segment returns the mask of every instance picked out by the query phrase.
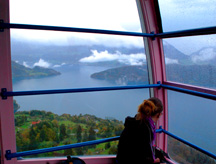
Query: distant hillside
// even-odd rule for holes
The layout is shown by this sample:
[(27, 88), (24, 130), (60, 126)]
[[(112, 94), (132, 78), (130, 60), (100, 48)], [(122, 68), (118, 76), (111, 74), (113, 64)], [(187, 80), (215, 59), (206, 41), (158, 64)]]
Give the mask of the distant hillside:
[(180, 51), (170, 44), (166, 42), (163, 42), (164, 50), (165, 57), (171, 59), (178, 61), (178, 64), (187, 64), (191, 63), (191, 61), (190, 56), (186, 55)]
[[(58, 65), (63, 63), (70, 64), (86, 64), (93, 65), (91, 64), (98, 65), (109, 65), (114, 66), (129, 65), (127, 64), (123, 64), (116, 60), (110, 61), (106, 61), (106, 60), (98, 62), (90, 63), (91, 62), (79, 63), (80, 59), (87, 57), (92, 56), (92, 50), (97, 50), (98, 54), (100, 52), (106, 51), (110, 54), (116, 54), (116, 52), (125, 55), (138, 54), (140, 53), (145, 54), (145, 50), (144, 47), (109, 47), (102, 45), (60, 45), (62, 46), (51, 45), (34, 42), (28, 42), (12, 39), (11, 46), (12, 60), (21, 62), (26, 62), (30, 65), (32, 65), (40, 59), (48, 61), (54, 65), (58, 64)], [(164, 51), (167, 61), (175, 61), (179, 64), (188, 64), (192, 63), (191, 58), (187, 55), (186, 55), (170, 44), (164, 41)]]
[(132, 84), (147, 84), (148, 82), (148, 75), (146, 67), (146, 65), (142, 65), (144, 66), (125, 66), (117, 68), (110, 69), (100, 72), (92, 74), (91, 77), (92, 78), (103, 80), (113, 81), (114, 82), (117, 84), (129, 85)]
[(33, 68), (29, 68), (19, 64), (13, 61), (12, 62), (12, 76), (13, 80), (28, 78), (34, 78), (45, 77), (49, 76), (60, 75), (60, 72), (54, 71), (56, 70), (41, 67), (37, 66), (36, 66)]
[[(203, 86), (216, 86), (216, 68), (215, 66), (207, 65), (189, 65), (171, 64), (167, 64), (166, 67), (167, 76), (167, 80), (196, 85)], [(110, 69), (100, 72), (92, 74), (91, 77), (92, 78), (103, 80), (108, 80), (113, 82), (117, 84), (125, 85), (138, 84), (147, 84), (148, 82), (148, 76), (146, 68), (146, 66), (125, 66), (127, 67), (122, 67)]]

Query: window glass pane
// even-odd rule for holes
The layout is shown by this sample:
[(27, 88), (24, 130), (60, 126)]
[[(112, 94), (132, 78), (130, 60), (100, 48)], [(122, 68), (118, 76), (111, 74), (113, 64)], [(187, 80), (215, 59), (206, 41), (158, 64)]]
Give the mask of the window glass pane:
[[(213, 100), (206, 99), (198, 97), (185, 94), (172, 91), (168, 91), (168, 104), (169, 112), (168, 114), (169, 118), (168, 123), (169, 121), (169, 131), (174, 134), (200, 147), (215, 154), (216, 152), (215, 145), (216, 131), (213, 129), (216, 129), (215, 118), (216, 110), (215, 105), (216, 107), (216, 102)], [(174, 149), (176, 148), (171, 148)]]
[(215, 89), (216, 87), (216, 69), (215, 65), (216, 59), (216, 49), (215, 45), (216, 45), (215, 39), (216, 35), (208, 35), (206, 36), (200, 36), (186, 37), (176, 38), (164, 39), (163, 42), (165, 58), (167, 78), (168, 81), (173, 81), (188, 84), (199, 86), (202, 86)]
[[(117, 36), (82, 33), (62, 32), (58, 32), (38, 30), (31, 30), (11, 29), (11, 46), (13, 91), (64, 89), (98, 87), (117, 86), (149, 84), (146, 57), (144, 47), (143, 38), (139, 37)], [(126, 116), (134, 116), (137, 111), (137, 106), (145, 99), (149, 97), (149, 89), (135, 89), (137, 90), (114, 91), (44, 95), (30, 96), (20, 96), (14, 97), (14, 108), (15, 116), (17, 148), (18, 152), (69, 144), (110, 137), (119, 136), (123, 128), (123, 123)], [(18, 2), (11, 0), (11, 23), (20, 23), (91, 28), (128, 31), (141, 31), (138, 14), (135, 1), (118, 1), (113, 5), (114, 1), (93, 1), (89, 2), (77, 1), (60, 1), (26, 1), (22, 0)], [(117, 147), (117, 142), (111, 142), (110, 144), (106, 143), (95, 146), (42, 154), (28, 157), (38, 157), (72, 155), (84, 155), (115, 154)], [(41, 15), (37, 12), (39, 7)], [(28, 13), (28, 19), (24, 16)]]
[[(70, 94), (30, 96), (20, 97), (13, 97), (16, 99), (16, 103), (18, 107), (15, 114), (16, 134), (17, 148), (18, 152), (70, 144), (105, 138), (116, 136), (120, 135), (123, 129), (123, 125), (124, 119), (128, 116), (133, 116), (136, 114), (138, 105), (145, 99), (149, 97), (148, 89), (139, 89), (141, 90), (119, 91), (114, 91)], [(116, 154), (118, 141), (100, 144), (98, 145), (72, 149), (31, 156), (26, 156), (28, 157), (62, 156), (70, 154), (71, 155), (89, 155), (112, 154)]]
[[(12, 64), (13, 79), (14, 85), (14, 90), (27, 90), (71, 88), (78, 87), (98, 87), (102, 86), (125, 85), (148, 84), (148, 78), (146, 61), (146, 57), (143, 45), (137, 44), (135, 42), (142, 42), (141, 38), (134, 37), (99, 35), (101, 36), (90, 35), (99, 41), (103, 40), (95, 45), (94, 46), (94, 41), (88, 41), (80, 38), (80, 45), (69, 44), (70, 40), (66, 43), (60, 41), (62, 45), (55, 45), (55, 43), (51, 43), (48, 41), (53, 39), (49, 36), (49, 32), (45, 32), (44, 36), (48, 39), (47, 41), (31, 41), (20, 38), (21, 39), (16, 39), (16, 34), (12, 33), (11, 42)], [(76, 38), (71, 38), (71, 42), (76, 41)], [(60, 35), (61, 32), (56, 32), (54, 33)], [(108, 43), (112, 41), (112, 45)], [(13, 30), (19, 33), (20, 31)]]
[(120, 0), (108, 0), (110, 1), (102, 0), (93, 0), (89, 1), (83, 0), (46, 0), (10, 0), (10, 19), (11, 23), (32, 24), (44, 25), (61, 26), (74, 27), (87, 28), (106, 29), (110, 30), (131, 31), (141, 31), (138, 13), (137, 10), (136, 1), (132, 0), (126, 0), (128, 1)]
[(179, 141), (168, 136), (168, 149), (169, 155), (172, 159), (173, 160), (179, 163), (183, 163), (192, 164), (196, 163), (197, 164), (204, 164), (202, 163), (214, 164), (216, 163), (215, 159), (212, 158), (193, 148)]
[(216, 1), (208, 0), (189, 0), (191, 1), (185, 0), (159, 0), (159, 4), (162, 22), (163, 31), (165, 32), (172, 31), (189, 29), (206, 27), (215, 26), (216, 24), (215, 20), (216, 18)]

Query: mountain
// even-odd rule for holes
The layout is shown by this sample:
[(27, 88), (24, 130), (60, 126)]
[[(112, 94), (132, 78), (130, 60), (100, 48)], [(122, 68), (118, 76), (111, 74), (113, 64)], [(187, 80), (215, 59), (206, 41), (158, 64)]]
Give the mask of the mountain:
[[(60, 45), (54, 45), (44, 44), (36, 42), (31, 42), (16, 40), (12, 38), (11, 42), (11, 46), (12, 60), (17, 61), (21, 63), (26, 62), (31, 66), (32, 66), (41, 59), (45, 60), (54, 65), (58, 64), (59, 65), (63, 63), (68, 64), (72, 64), (105, 65), (115, 66), (124, 65), (128, 65), (127, 61), (126, 63), (122, 62), (121, 57), (125, 56), (135, 59), (137, 54), (145, 54), (145, 50), (144, 47), (110, 47), (102, 45)], [(170, 44), (164, 41), (164, 50), (166, 61), (166, 63), (171, 63), (186, 64), (191, 63), (190, 56), (186, 55), (180, 51)], [(102, 55), (101, 52), (107, 52), (108, 57), (116, 58), (112, 60), (108, 60), (105, 56), (104, 61), (84, 62), (81, 63), (80, 60), (84, 58), (89, 57), (95, 58), (93, 50), (95, 50)], [(144, 57), (142, 63), (146, 63)], [(117, 58), (114, 56), (118, 56)]]
[(60, 72), (54, 71), (56, 70), (41, 67), (37, 66), (36, 66), (33, 68), (29, 68), (19, 64), (13, 61), (12, 62), (12, 76), (13, 80), (28, 78), (34, 78), (45, 77), (49, 76), (60, 75)]
[(186, 55), (180, 51), (170, 44), (165, 41), (164, 40), (163, 45), (165, 57), (166, 59), (170, 59), (178, 61), (175, 63), (180, 64), (186, 64), (191, 63), (191, 60), (189, 56), (187, 55)]
[[(96, 50), (99, 52), (103, 51), (107, 51), (112, 54), (117, 52), (118, 51), (125, 55), (140, 53), (140, 52), (144, 53), (144, 48), (130, 47), (131, 48), (125, 47), (108, 47), (101, 45), (75, 45), (77, 46), (71, 45), (63, 45), (59, 46), (55, 45), (44, 44), (36, 42), (30, 42), (18, 40), (16, 40), (12, 38), (11, 43), (11, 48), (12, 60), (17, 61), (21, 63), (25, 62), (29, 63), (30, 66), (32, 66), (41, 59), (42, 59), (51, 63), (54, 65), (58, 64), (58, 65), (63, 63), (70, 64), (80, 64), (80, 59), (91, 56), (92, 54), (92, 50)], [(107, 64), (109, 64), (113, 65), (113, 63), (105, 61), (103, 61)], [(81, 63), (84, 64), (92, 64), (90, 63)]]
[[(166, 65), (167, 80), (172, 81), (189, 84), (201, 86), (216, 86), (216, 77), (214, 76), (216, 73), (216, 68), (215, 66), (207, 65), (189, 65), (171, 64)], [(114, 83), (123, 85), (148, 84), (148, 76), (146, 66), (127, 66), (125, 67), (115, 68), (92, 74), (91, 77), (96, 79), (103, 80), (108, 80), (114, 82)]]

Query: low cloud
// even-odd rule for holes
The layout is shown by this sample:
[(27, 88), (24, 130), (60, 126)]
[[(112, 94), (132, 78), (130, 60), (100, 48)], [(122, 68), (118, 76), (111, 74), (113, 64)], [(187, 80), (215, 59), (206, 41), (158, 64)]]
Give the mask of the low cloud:
[(30, 68), (31, 67), (27, 64), (28, 63), (24, 61), (23, 64), (23, 66)]
[(168, 64), (179, 64), (178, 60), (176, 59), (165, 58), (165, 63)]
[(33, 67), (38, 66), (46, 68), (50, 67), (52, 65), (50, 63), (45, 61), (46, 60), (40, 59), (39, 60), (39, 61), (35, 63), (34, 63)]
[(204, 61), (208, 61), (214, 59), (216, 57), (216, 53), (213, 48), (208, 48), (201, 50), (199, 53), (193, 56), (192, 57), (192, 61), (196, 63), (199, 62)]
[(108, 61), (117, 61), (121, 63), (123, 63), (129, 65), (139, 65), (143, 64), (146, 60), (146, 55), (143, 53), (132, 54), (128, 55), (127, 54), (123, 54), (117, 50), (115, 54), (114, 52), (113, 54), (108, 52), (107, 50), (99, 52), (96, 50), (91, 50), (92, 54), (91, 56), (80, 59), (80, 62), (87, 63), (105, 62)]
[(67, 63), (63, 63), (59, 65), (55, 65), (52, 67), (56, 68), (60, 67), (66, 64)]

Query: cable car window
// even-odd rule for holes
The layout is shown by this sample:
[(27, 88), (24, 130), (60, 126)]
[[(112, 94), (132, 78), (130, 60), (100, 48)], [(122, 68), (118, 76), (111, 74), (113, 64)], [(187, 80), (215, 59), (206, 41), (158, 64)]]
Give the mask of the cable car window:
[(173, 31), (190, 29), (206, 27), (216, 26), (216, 21), (215, 23), (216, 17), (216, 1), (208, 0), (202, 1), (204, 0), (189, 0), (191, 1), (183, 0), (159, 0), (159, 4), (162, 22), (163, 31), (166, 32)]
[[(215, 149), (215, 145), (216, 131), (212, 129), (216, 129), (216, 126), (214, 117), (216, 113), (215, 107), (216, 103), (214, 100), (210, 100), (177, 92), (172, 91), (168, 91), (168, 115), (169, 121), (168, 119), (169, 125), (168, 130), (177, 136), (214, 154), (216, 153)], [(180, 163), (182, 163), (181, 158), (191, 162), (193, 164), (192, 160), (196, 161), (204, 161), (202, 160), (197, 160), (198, 154), (203, 154), (197, 152), (191, 148), (187, 146), (172, 139), (168, 139), (168, 150), (171, 157)], [(189, 151), (190, 153), (186, 156), (184, 156), (184, 153)], [(205, 159), (208, 158), (201, 155), (199, 156)], [(211, 161), (210, 156), (208, 161)], [(203, 163), (208, 163), (207, 161)]]
[(198, 36), (188, 37), (174, 38), (164, 39), (163, 42), (165, 58), (166, 68), (167, 80), (170, 81), (178, 82), (193, 85), (205, 87), (215, 89), (216, 87), (216, 68), (215, 64), (216, 60), (216, 54), (215, 39), (216, 35), (206, 35), (204, 36)]
[[(139, 37), (97, 34), (66, 32), (58, 32), (38, 30), (31, 30), (11, 29), (11, 47), (13, 91), (22, 91), (64, 89), (82, 88), (123, 86), (149, 84), (146, 57), (144, 47), (143, 38)], [(135, 90), (129, 90), (83, 93), (78, 93), (29, 96), (20, 96), (14, 97), (14, 105), (16, 136), (17, 150), (19, 152), (82, 142), (115, 136), (119, 136), (123, 128), (124, 118), (129, 115), (134, 116), (137, 111), (137, 105), (145, 99), (149, 98), (149, 89), (137, 89)], [(75, 2), (69, 1), (30, 1), (22, 0), (18, 2), (10, 0), (11, 10), (11, 23), (19, 23), (86, 28), (127, 31), (141, 31), (138, 14), (135, 1), (120, 1), (111, 6), (115, 2), (95, 1), (88, 2), (79, 1)], [(111, 142), (97, 145), (37, 155), (28, 157), (39, 157), (73, 155), (90, 155), (115, 154), (117, 149), (117, 142)], [(40, 7), (40, 14), (37, 12)]]

